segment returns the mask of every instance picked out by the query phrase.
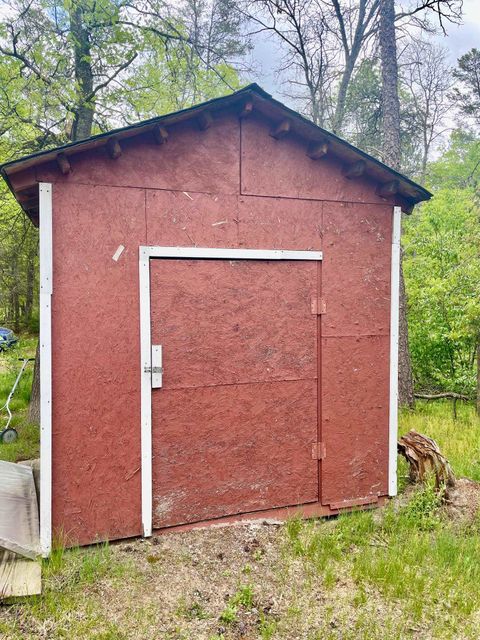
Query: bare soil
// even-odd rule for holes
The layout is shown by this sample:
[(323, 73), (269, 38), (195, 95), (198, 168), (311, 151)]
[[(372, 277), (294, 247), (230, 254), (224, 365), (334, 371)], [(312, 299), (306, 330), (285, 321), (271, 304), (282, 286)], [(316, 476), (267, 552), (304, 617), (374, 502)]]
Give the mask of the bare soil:
[(480, 483), (466, 478), (458, 478), (453, 487), (448, 489), (446, 493), (444, 511), (448, 518), (462, 525), (474, 522), (480, 513)]

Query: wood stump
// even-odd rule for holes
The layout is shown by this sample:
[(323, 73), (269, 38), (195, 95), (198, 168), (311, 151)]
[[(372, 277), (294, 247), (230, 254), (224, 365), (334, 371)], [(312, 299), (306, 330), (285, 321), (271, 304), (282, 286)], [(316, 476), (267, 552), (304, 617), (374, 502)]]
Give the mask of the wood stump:
[(435, 478), (435, 487), (439, 488), (442, 486), (453, 487), (455, 484), (455, 477), (452, 469), (448, 461), (441, 452), (435, 440), (411, 430), (399, 439), (398, 444), (398, 452), (403, 455), (409, 464), (410, 470), (410, 479), (412, 483), (424, 483), (431, 476)]

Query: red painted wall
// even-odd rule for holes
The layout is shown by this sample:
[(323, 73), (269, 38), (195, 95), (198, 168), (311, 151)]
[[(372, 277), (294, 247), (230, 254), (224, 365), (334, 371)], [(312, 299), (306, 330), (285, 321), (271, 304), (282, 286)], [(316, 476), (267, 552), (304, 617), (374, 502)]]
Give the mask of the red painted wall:
[[(168, 143), (159, 147), (145, 135), (122, 143), (123, 153), (117, 160), (110, 160), (102, 149), (72, 157), (72, 173), (63, 177), (51, 163), (37, 169), (36, 180), (53, 182), (54, 273), (53, 292), (53, 515), (55, 531), (73, 544), (140, 534), (140, 414), (138, 245), (161, 245), (303, 249), (324, 250), (321, 287), (328, 310), (321, 320), (321, 361), (322, 395), (319, 410), (319, 430), (328, 454), (321, 464), (321, 501), (330, 505), (387, 493), (389, 362), (389, 295), (392, 204), (375, 195), (374, 185), (365, 180), (346, 180), (334, 158), (313, 161), (305, 155), (306, 143), (293, 137), (277, 141), (269, 136), (269, 123), (257, 117), (241, 121), (225, 112), (207, 131), (198, 131), (193, 122), (171, 127)], [(126, 246), (118, 261), (111, 259), (120, 244)]]

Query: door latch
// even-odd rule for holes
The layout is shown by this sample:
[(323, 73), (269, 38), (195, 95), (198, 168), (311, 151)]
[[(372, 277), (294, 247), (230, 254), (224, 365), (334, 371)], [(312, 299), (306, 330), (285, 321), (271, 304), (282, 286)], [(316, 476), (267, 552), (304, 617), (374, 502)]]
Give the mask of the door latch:
[(159, 374), (163, 373), (163, 367), (144, 367), (144, 372), (146, 373)]
[(163, 385), (163, 378), (162, 345), (152, 345), (151, 352), (151, 367), (145, 367), (145, 373), (151, 373), (152, 388), (161, 388)]

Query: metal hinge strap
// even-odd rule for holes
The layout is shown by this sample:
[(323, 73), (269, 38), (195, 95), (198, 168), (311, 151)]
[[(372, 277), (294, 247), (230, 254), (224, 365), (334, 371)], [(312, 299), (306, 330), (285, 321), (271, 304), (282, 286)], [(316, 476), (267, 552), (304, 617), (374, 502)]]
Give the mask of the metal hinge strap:
[(312, 444), (312, 459), (317, 460), (321, 460), (325, 458), (326, 456), (326, 448), (325, 443), (321, 442), (316, 442)]
[(316, 297), (312, 297), (311, 300), (311, 313), (314, 315), (321, 315), (326, 313), (326, 303), (324, 299)]

